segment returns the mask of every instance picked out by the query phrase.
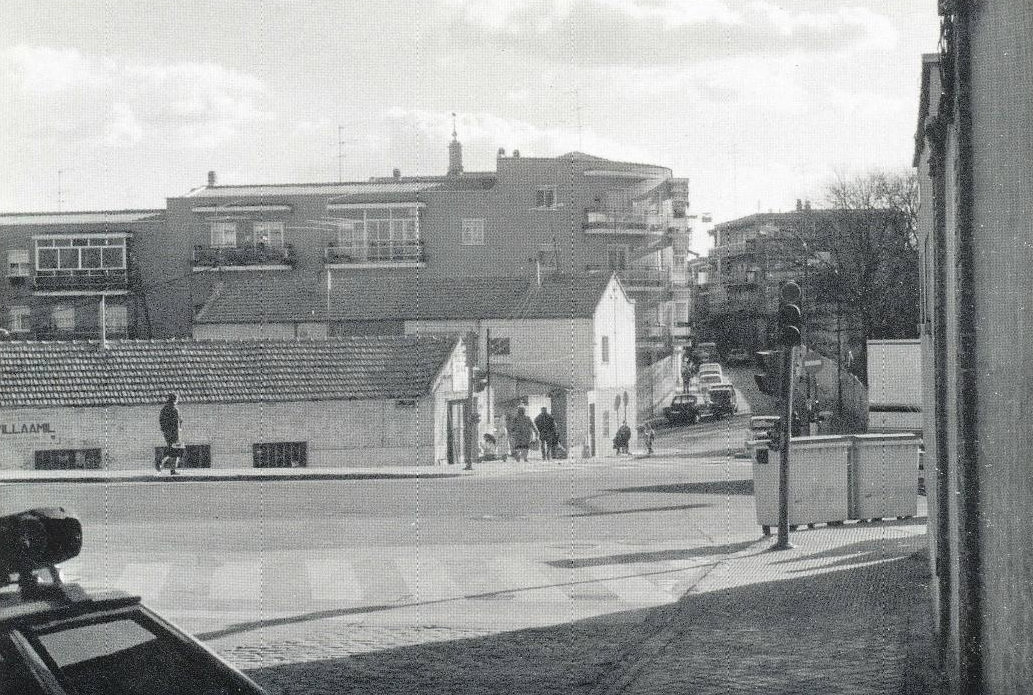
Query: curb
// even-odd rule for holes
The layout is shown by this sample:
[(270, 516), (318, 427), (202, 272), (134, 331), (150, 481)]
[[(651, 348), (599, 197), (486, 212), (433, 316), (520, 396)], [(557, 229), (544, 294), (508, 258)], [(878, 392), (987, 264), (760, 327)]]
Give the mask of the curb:
[(215, 475), (181, 471), (176, 477), (165, 474), (143, 474), (107, 476), (93, 475), (70, 477), (32, 477), (0, 478), (0, 485), (11, 484), (72, 483), (153, 483), (167, 480), (173, 482), (203, 482), (226, 481), (242, 482), (326, 480), (366, 480), (432, 478), (451, 478), (467, 476), (471, 474), (457, 471), (453, 472), (380, 472), (368, 471), (356, 472), (338, 471), (297, 474), (251, 474), (247, 473)]

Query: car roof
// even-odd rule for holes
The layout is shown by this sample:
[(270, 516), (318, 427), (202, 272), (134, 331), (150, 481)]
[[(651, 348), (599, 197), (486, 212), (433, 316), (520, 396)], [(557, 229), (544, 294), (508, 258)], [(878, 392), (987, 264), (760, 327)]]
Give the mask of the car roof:
[(730, 391), (734, 392), (734, 388), (732, 384), (724, 382), (716, 384), (714, 384), (710, 389), (711, 392), (716, 391)]

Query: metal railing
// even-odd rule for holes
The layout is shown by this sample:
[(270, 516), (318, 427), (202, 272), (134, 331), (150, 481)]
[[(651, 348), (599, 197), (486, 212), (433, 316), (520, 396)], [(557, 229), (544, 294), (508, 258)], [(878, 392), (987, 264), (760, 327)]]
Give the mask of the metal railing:
[(33, 279), (33, 289), (43, 291), (84, 291), (123, 290), (127, 288), (127, 273), (125, 269), (111, 270), (92, 269), (88, 270), (69, 270), (37, 271)]
[(279, 265), (293, 266), (296, 259), (294, 250), (291, 243), (281, 247), (277, 246), (253, 245), (230, 247), (195, 246), (193, 253), (193, 267), (215, 267), (232, 266), (237, 267)]
[(586, 270), (590, 273), (606, 273), (615, 272), (623, 285), (627, 288), (647, 288), (661, 290), (669, 288), (670, 284), (670, 270), (665, 268), (629, 268), (613, 269), (608, 266), (600, 265), (587, 265)]
[(667, 221), (664, 215), (656, 212), (641, 212), (630, 210), (616, 210), (588, 209), (585, 213), (583, 224), (583, 230), (587, 233), (662, 234), (666, 232)]
[(373, 242), (358, 246), (344, 246), (330, 245), (325, 249), (324, 258), (325, 263), (330, 265), (343, 264), (372, 263), (426, 263), (426, 256), (422, 242), (395, 243), (391, 242)]

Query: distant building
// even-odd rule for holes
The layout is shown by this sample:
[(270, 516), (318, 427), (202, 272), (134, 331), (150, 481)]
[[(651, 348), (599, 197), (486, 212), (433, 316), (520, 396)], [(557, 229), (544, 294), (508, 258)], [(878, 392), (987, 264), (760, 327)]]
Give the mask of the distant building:
[(0, 469), (151, 469), (165, 446), (156, 419), (168, 393), (178, 393), (188, 467), (239, 468), (244, 467), (438, 465), (461, 462), (464, 449), (461, 426), (468, 388), (465, 348), (455, 336), (341, 337), (322, 341), (148, 341), (0, 342)]
[[(75, 339), (98, 338), (102, 297), (105, 309), (107, 333), (113, 337), (151, 336), (155, 326), (169, 325), (173, 309), (154, 297), (154, 290), (170, 279), (177, 260), (164, 241), (164, 210), (121, 210), (109, 211), (0, 214), (0, 256), (6, 259), (6, 271), (0, 282), (0, 304), (3, 326), (16, 338)], [(188, 285), (186, 279), (179, 280), (185, 289)]]
[(557, 420), (563, 444), (574, 456), (608, 454), (613, 434), (624, 419), (634, 430), (636, 423), (635, 305), (615, 275), (547, 276), (541, 282), (523, 277), (441, 278), (410, 271), (385, 277), (354, 271), (334, 274), (328, 288), (325, 274), (306, 273), (253, 275), (220, 284), (195, 319), (194, 338), (226, 340), (310, 338), (345, 335), (391, 335), (455, 333), (477, 335), (478, 365), (490, 372), (490, 388), (478, 395), (479, 433), (489, 431), (522, 404), (535, 410), (546, 405)]
[(949, 693), (997, 695), (1030, 691), (1033, 675), (1033, 479), (1029, 458), (1033, 427), (1029, 406), (1033, 401), (1031, 236), (1033, 213), (1033, 98), (1033, 73), (1031, 69), (1033, 6), (1026, 0), (1001, 0), (988, 3), (941, 1), (941, 54), (924, 56), (914, 164), (919, 174), (922, 204), (918, 244), (921, 252), (923, 357), (926, 489), (928, 493), (931, 584), (940, 657), (949, 679)]

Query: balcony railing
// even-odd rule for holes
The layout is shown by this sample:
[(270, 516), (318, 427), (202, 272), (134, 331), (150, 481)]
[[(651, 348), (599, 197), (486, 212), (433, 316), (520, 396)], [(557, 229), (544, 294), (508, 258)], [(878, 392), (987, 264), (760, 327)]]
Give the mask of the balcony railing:
[(586, 269), (590, 274), (616, 272), (624, 287), (630, 289), (647, 289), (664, 290), (670, 288), (670, 271), (665, 268), (634, 268), (612, 269), (607, 266), (597, 265), (587, 265)]
[(650, 212), (624, 211), (590, 209), (586, 211), (583, 223), (583, 229), (585, 233), (594, 234), (660, 235), (666, 233), (667, 223), (664, 215)]
[(193, 254), (193, 267), (198, 268), (281, 266), (293, 266), (296, 259), (292, 244), (281, 246), (250, 245), (246, 246), (230, 247), (195, 246)]
[(123, 290), (127, 290), (127, 274), (125, 269), (83, 269), (79, 270), (38, 270), (33, 279), (33, 287), (34, 291), (51, 292), (97, 292)]
[(422, 242), (392, 243), (373, 242), (360, 246), (328, 246), (325, 251), (325, 264), (332, 265), (380, 264), (418, 265), (426, 263), (426, 256)]

